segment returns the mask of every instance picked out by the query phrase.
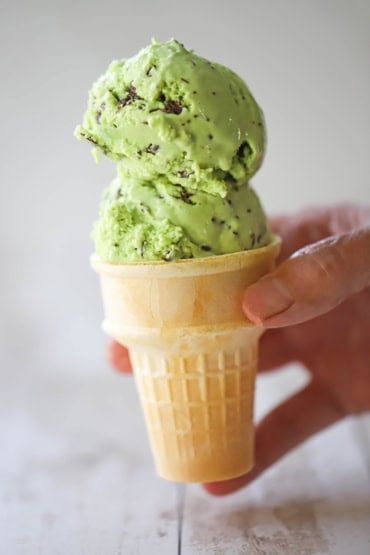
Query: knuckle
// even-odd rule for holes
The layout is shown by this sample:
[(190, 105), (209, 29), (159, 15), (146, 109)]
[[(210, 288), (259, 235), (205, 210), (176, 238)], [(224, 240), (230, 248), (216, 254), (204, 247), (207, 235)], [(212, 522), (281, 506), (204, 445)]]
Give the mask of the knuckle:
[(301, 271), (297, 273), (297, 285), (305, 288), (305, 294), (314, 296), (316, 297), (318, 293), (330, 295), (333, 302), (340, 299), (349, 292), (351, 287), (350, 270), (350, 265), (346, 253), (347, 249), (346, 242), (342, 236), (328, 238), (306, 247), (297, 252), (295, 255), (301, 259)]

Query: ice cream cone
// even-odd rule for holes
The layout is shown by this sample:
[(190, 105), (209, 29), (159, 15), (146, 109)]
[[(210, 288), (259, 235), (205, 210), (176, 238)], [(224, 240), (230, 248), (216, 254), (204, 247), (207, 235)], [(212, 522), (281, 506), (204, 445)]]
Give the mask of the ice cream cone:
[(158, 474), (166, 479), (184, 482), (206, 482), (228, 479), (248, 472), (253, 467), (253, 409), (254, 385), (257, 362), (258, 339), (263, 330), (247, 321), (241, 309), (242, 293), (247, 286), (272, 269), (280, 247), (280, 240), (276, 237), (268, 247), (213, 257), (165, 262), (137, 262), (118, 264), (104, 263), (94, 256), (91, 263), (100, 275), (105, 313), (104, 330), (129, 350)]

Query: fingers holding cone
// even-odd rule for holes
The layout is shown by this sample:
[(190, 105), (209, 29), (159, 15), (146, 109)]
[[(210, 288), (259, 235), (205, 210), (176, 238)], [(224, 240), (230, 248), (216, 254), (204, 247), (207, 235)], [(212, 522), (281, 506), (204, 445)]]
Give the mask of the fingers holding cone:
[[(328, 390), (315, 381), (312, 381), (303, 389), (277, 407), (263, 418), (257, 427), (255, 442), (256, 461), (254, 469), (250, 473), (227, 481), (203, 484), (206, 491), (213, 495), (220, 496), (232, 493), (247, 485), (290, 451), (315, 434), (338, 421), (345, 416), (345, 412), (332, 396)], [(108, 360), (114, 369), (121, 373), (130, 374), (132, 370), (127, 349), (115, 341), (111, 341), (108, 346), (107, 351)], [(266, 371), (277, 365), (286, 363), (291, 359), (288, 345), (286, 345), (285, 356), (278, 360), (265, 358), (262, 362), (262, 370)], [(264, 351), (268, 352), (267, 346), (272, 345), (277, 341), (285, 342), (277, 332), (283, 330), (273, 330), (266, 333)]]
[(259, 343), (258, 372), (269, 372), (277, 369), (289, 363), (299, 361), (300, 358), (294, 341), (291, 336), (288, 329), (284, 328), (279, 329), (273, 329), (267, 330), (260, 339)]
[(132, 373), (132, 369), (130, 360), (128, 350), (117, 342), (113, 340), (108, 343), (106, 353), (108, 362), (118, 373), (128, 374)]
[(255, 466), (250, 473), (230, 480), (203, 484), (206, 491), (215, 496), (220, 496), (232, 493), (249, 484), (282, 457), (313, 435), (338, 421), (345, 416), (345, 412), (325, 388), (313, 380), (303, 389), (277, 407), (264, 417), (257, 427), (255, 441), (255, 449), (256, 457)]
[(352, 294), (360, 291), (370, 284), (370, 227), (350, 233), (325, 239), (302, 249), (285, 261), (273, 272), (249, 287), (245, 292), (243, 302), (243, 308), (246, 315), (252, 322), (270, 328), (277, 328), (297, 324), (316, 317), (334, 308)]
[[(267, 372), (289, 363), (295, 360), (294, 351), (288, 336), (283, 329), (273, 329), (267, 331), (262, 337), (260, 341), (259, 368), (259, 372)], [(107, 360), (113, 369), (120, 373), (127, 374), (132, 373), (132, 368), (128, 350), (116, 341), (112, 340), (107, 345), (106, 352)]]

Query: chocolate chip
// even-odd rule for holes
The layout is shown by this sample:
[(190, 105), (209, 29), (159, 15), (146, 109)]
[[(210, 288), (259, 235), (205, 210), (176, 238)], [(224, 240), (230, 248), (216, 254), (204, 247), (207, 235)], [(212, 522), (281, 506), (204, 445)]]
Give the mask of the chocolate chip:
[(256, 241), (256, 236), (254, 232), (250, 232), (249, 236), (250, 235), (252, 249), (255, 245)]
[(187, 170), (180, 170), (175, 174), (179, 177), (184, 178), (188, 178), (190, 174)]
[(151, 77), (152, 72), (153, 68), (153, 66), (150, 66), (147, 71), (146, 74), (148, 77)]
[(81, 137), (85, 138), (88, 141), (95, 145), (99, 146), (96, 140), (90, 135), (84, 132), (80, 132)]
[(136, 88), (131, 82), (128, 89), (128, 93), (132, 99), (134, 99), (139, 98), (139, 97), (136, 92)]
[(171, 259), (171, 254), (169, 250), (165, 251), (164, 252), (161, 258), (162, 258), (162, 260), (166, 261), (170, 261)]
[(210, 250), (211, 252), (211, 247), (208, 245), (201, 245), (201, 250), (209, 252)]
[(182, 77), (181, 80), (186, 83), (188, 83), (190, 82), (186, 79)]
[(159, 145), (150, 143), (145, 149), (146, 152), (153, 155), (157, 154), (157, 153), (159, 150)]
[(127, 93), (125, 97), (119, 100), (119, 107), (122, 108), (138, 99), (142, 100), (142, 98), (137, 94), (135, 86), (131, 83), (130, 84), (128, 88)]
[(181, 114), (182, 110), (182, 108), (181, 104), (177, 101), (172, 100), (168, 100), (165, 104), (163, 111), (166, 113), (174, 114), (177, 115)]
[(213, 135), (212, 134), (208, 134), (208, 137), (211, 141), (213, 139)]
[(106, 103), (103, 101), (100, 105), (100, 109), (97, 111), (96, 116), (96, 120), (98, 124), (100, 124), (102, 112), (104, 111), (106, 107)]
[(179, 193), (175, 195), (172, 195), (173, 197), (182, 201), (187, 204), (194, 205), (195, 203), (190, 198), (194, 195), (193, 194), (188, 192), (186, 188), (182, 185), (176, 182), (175, 186), (179, 189)]
[(112, 89), (108, 89), (111, 94), (117, 101), (118, 102), (120, 102), (120, 98), (118, 94)]

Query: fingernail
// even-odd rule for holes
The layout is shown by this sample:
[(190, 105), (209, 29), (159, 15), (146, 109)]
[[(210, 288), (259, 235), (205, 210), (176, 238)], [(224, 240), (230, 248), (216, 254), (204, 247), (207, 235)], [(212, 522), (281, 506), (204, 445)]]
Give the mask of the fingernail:
[(278, 278), (263, 278), (258, 282), (249, 287), (246, 291), (243, 298), (243, 309), (248, 318), (255, 323), (261, 324), (268, 319), (287, 310), (294, 302), (293, 298), (284, 282)]

